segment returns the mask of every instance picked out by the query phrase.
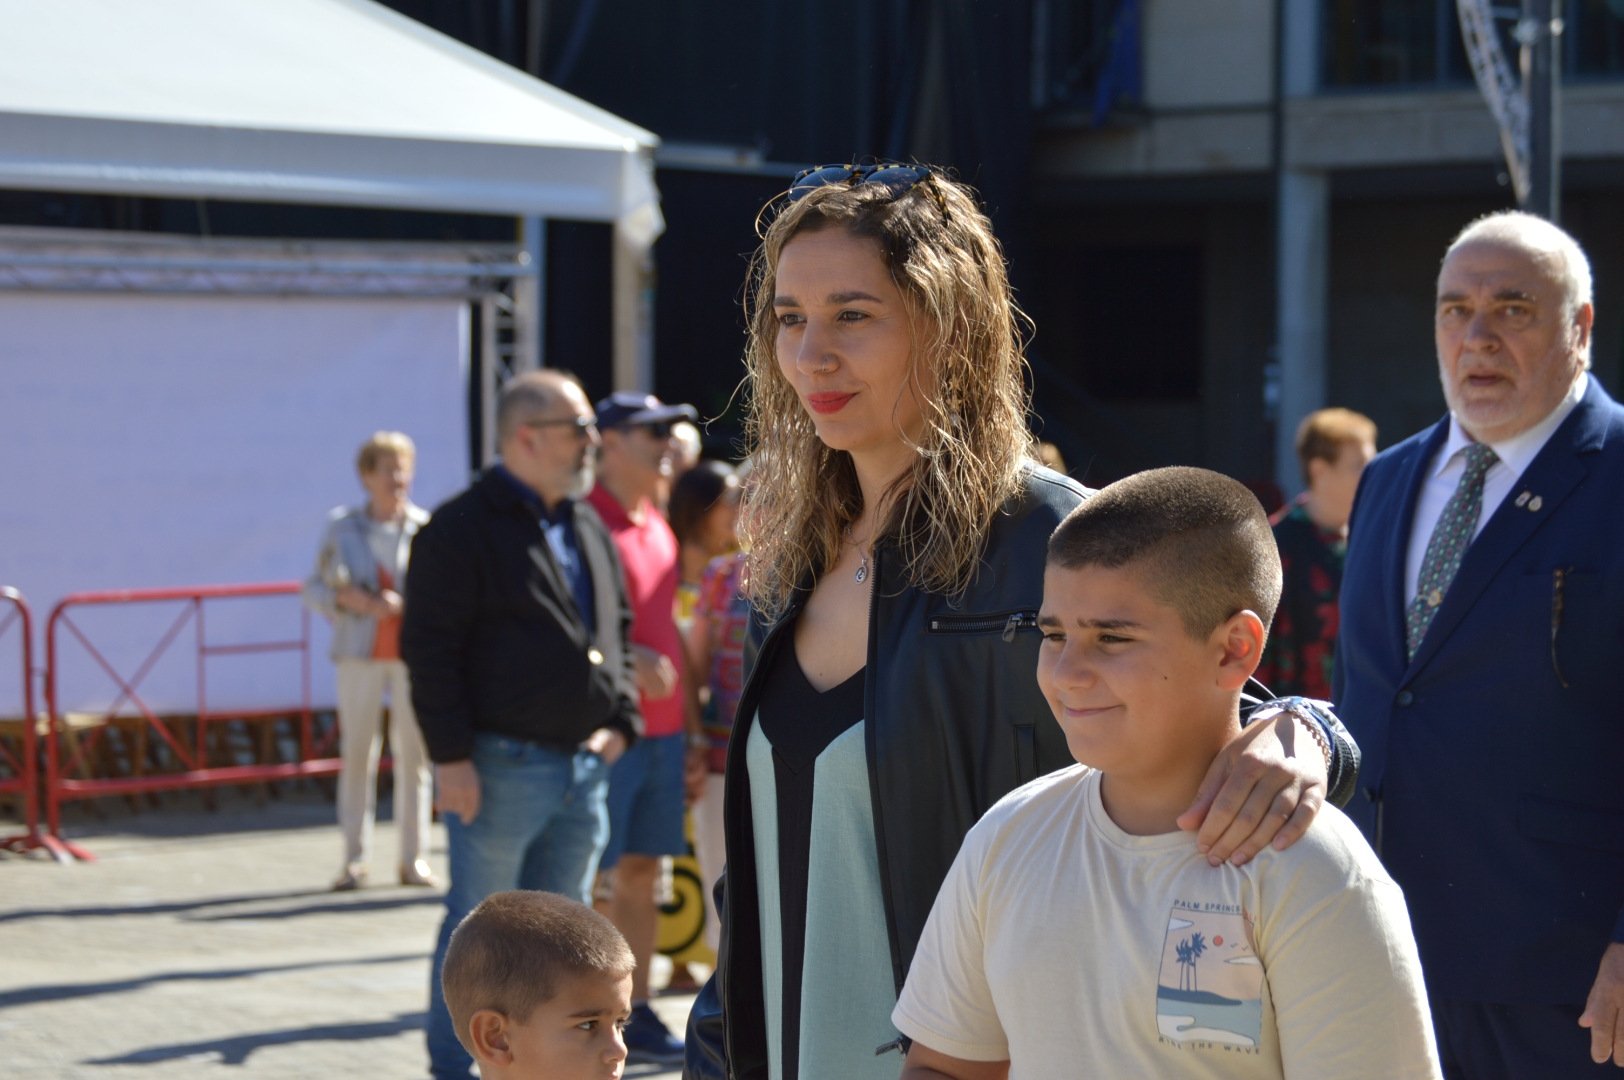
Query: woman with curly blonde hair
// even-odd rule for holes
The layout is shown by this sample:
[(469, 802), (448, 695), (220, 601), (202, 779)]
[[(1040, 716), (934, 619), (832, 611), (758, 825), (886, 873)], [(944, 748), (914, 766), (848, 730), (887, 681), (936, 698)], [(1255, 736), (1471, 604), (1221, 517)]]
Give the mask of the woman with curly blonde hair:
[[(889, 1018), (934, 897), (970, 825), (1013, 787), (1073, 762), (1034, 678), (1047, 537), (1088, 491), (1033, 461), (1021, 329), (999, 246), (970, 189), (925, 166), (838, 166), (809, 171), (769, 207), (749, 286), (748, 425), (753, 471), (743, 517), (754, 656), (737, 710), (725, 781), (726, 865), (718, 970), (691, 1012), (685, 1076), (784, 1080), (899, 1076), (901, 1041)], [(1254, 725), (1220, 760), (1183, 822), (1200, 830), (1211, 859), (1243, 861), (1272, 841), (1281, 847), (1302, 834), (1325, 797), (1328, 771), (1310, 736), (1286, 716)], [(1332, 721), (1321, 734), (1343, 754)]]

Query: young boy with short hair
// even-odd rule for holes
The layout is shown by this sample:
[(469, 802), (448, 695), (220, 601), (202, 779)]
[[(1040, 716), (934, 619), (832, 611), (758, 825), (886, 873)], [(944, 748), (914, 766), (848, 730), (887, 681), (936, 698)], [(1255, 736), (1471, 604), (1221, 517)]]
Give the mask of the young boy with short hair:
[(1175, 468), (1138, 474), (1104, 489), (1067, 516), (1050, 541), (1040, 622), (1039, 683), (1080, 765), (1035, 780), (1000, 800), (968, 834), (925, 928), (892, 1021), (913, 1042), (903, 1078), (1197, 1077), (1434, 1078), (1440, 1076), (1419, 963), (1402, 894), (1353, 825), (1334, 808), (1324, 808), (1301, 841), (1283, 851), (1266, 849), (1244, 866), (1212, 866), (1177, 824), (1217, 752), (1240, 732), (1240, 693), (1258, 662), (1280, 590), (1280, 564), (1266, 517), (1255, 497), (1239, 483), (1206, 470)]
[(619, 1080), (628, 1054), (621, 1032), (629, 1017), (633, 956), (626, 942), (606, 917), (577, 902), (553, 893), (517, 890), (494, 893), (483, 901), (459, 924), (451, 939), (442, 972), (442, 988), (458, 1039), (474, 1058), (484, 1080)]

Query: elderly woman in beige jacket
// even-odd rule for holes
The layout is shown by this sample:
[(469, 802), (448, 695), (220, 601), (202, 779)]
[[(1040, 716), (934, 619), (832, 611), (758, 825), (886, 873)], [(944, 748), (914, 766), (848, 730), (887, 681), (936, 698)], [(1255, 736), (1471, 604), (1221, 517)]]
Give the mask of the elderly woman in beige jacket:
[(378, 431), (361, 447), (356, 465), (369, 500), (361, 506), (336, 508), (329, 516), (314, 570), (303, 589), (304, 604), (328, 617), (333, 627), (331, 654), (337, 667), (338, 718), (343, 766), (338, 783), (338, 810), (345, 846), (343, 870), (333, 885), (335, 892), (357, 889), (366, 883), (371, 857), (378, 767), (382, 741), (382, 710), (386, 689), (390, 707), (390, 740), (394, 770), (394, 805), (399, 841), (399, 872), (401, 884), (429, 886), (437, 884), (425, 859), (432, 801), (432, 774), (412, 704), (409, 676), (398, 651), (404, 581), (413, 536), (430, 516), (408, 499), (415, 465), (415, 445), (404, 433)]

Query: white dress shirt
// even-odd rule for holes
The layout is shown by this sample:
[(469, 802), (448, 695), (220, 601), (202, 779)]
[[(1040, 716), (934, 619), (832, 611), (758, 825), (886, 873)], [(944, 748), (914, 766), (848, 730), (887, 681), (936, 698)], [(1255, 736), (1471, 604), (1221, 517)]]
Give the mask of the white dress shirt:
[[(1408, 544), (1404, 597), (1406, 609), (1417, 595), (1419, 577), (1426, 549), (1443, 509), (1458, 487), (1466, 468), (1463, 452), (1473, 441), (1451, 412), (1448, 438), (1431, 463), (1418, 499)], [(1585, 372), (1551, 413), (1530, 429), (1503, 441), (1488, 444), (1499, 459), (1486, 471), (1480, 515), (1473, 532), (1474, 541), (1500, 504), (1512, 495), (1514, 486), (1554, 433), (1582, 399), (1589, 385), (1589, 372)]]

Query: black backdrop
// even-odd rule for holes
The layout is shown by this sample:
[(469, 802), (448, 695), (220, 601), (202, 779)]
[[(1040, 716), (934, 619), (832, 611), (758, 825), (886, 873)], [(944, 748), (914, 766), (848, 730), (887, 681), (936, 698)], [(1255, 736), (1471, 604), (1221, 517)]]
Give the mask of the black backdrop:
[[(1026, 201), (1031, 132), (1030, 4), (1023, 0), (438, 0), (386, 0), (390, 6), (655, 132), (664, 141), (756, 148), (767, 161), (806, 165), (878, 158), (927, 161), (947, 167), (978, 187), (1012, 262), (1017, 284), (1026, 273)], [(736, 434), (735, 413), (720, 416), (741, 376), (742, 318), (739, 302), (758, 209), (787, 183), (783, 176), (658, 170), (668, 231), (657, 244), (656, 391), (665, 399), (693, 402), (706, 417), (721, 416), (706, 435), (709, 451), (725, 452)], [(608, 232), (604, 226), (554, 222), (549, 226), (548, 362), (576, 370), (595, 394), (607, 390), (610, 364)]]

